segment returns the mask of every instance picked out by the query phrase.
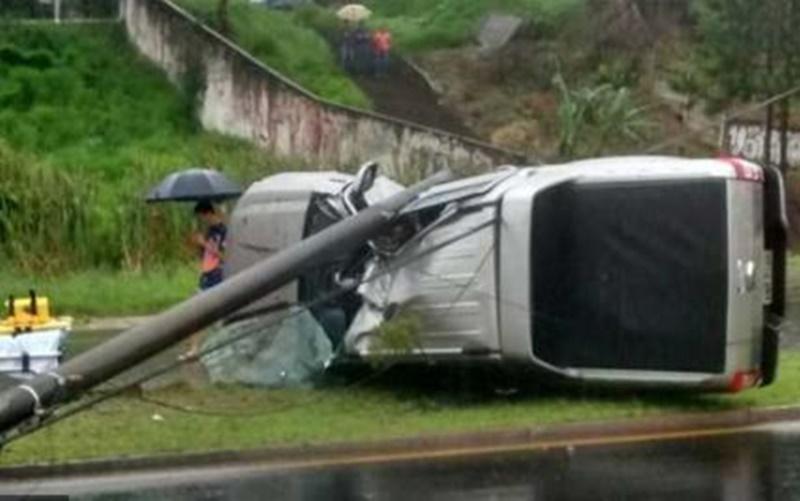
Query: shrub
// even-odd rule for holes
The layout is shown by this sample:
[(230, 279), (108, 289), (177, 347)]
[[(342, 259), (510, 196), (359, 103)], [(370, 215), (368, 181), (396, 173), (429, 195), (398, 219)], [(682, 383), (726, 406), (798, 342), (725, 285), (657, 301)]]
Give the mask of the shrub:
[(593, 78), (595, 85), (601, 85), (606, 84), (615, 89), (630, 88), (634, 88), (638, 85), (641, 71), (638, 59), (619, 57), (614, 59), (600, 63), (596, 70)]
[(619, 148), (642, 141), (651, 125), (645, 115), (645, 108), (637, 106), (628, 88), (615, 88), (608, 84), (571, 90), (559, 76), (554, 81), (559, 90), (561, 98), (558, 110), (559, 132), (559, 155), (568, 158), (578, 156), (594, 156), (616, 152)]

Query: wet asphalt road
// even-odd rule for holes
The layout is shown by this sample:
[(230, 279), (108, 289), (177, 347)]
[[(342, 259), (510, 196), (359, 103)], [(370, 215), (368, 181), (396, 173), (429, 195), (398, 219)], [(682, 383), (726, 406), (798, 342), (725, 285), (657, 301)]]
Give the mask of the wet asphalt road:
[(399, 462), (368, 463), (313, 468), (260, 467), (256, 465), (241, 467), (232, 466), (61, 480), (57, 479), (13, 485), (0, 483), (0, 494), (69, 494), (71, 499), (100, 500), (279, 500), (495, 500), (518, 499), (609, 500), (630, 499), (734, 500), (762, 499), (767, 500), (800, 499), (800, 424), (780, 424), (743, 433), (688, 439), (555, 448), (545, 451), (432, 460), (423, 458)]

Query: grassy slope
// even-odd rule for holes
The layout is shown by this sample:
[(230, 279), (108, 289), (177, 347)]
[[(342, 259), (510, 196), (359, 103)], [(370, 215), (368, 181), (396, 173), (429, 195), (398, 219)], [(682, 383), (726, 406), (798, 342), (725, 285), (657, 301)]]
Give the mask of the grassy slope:
[(198, 130), (194, 115), (194, 100), (178, 92), (157, 69), (143, 61), (128, 45), (121, 26), (4, 26), (0, 34), (0, 221), (0, 241), (5, 240), (18, 263), (35, 265), (37, 269), (95, 265), (134, 266), (181, 256), (173, 242), (164, 237), (184, 228), (185, 218), (176, 218), (179, 211), (143, 205), (142, 198), (147, 189), (167, 172), (193, 165), (212, 165), (245, 182), (287, 165), (243, 142)]
[(715, 411), (762, 406), (795, 405), (800, 403), (800, 352), (783, 354), (778, 382), (769, 388), (733, 395), (696, 395), (653, 392), (612, 394), (584, 393), (574, 390), (531, 392), (511, 397), (492, 395), (464, 395), (450, 391), (403, 390), (394, 385), (351, 388), (336, 387), (319, 390), (269, 391), (232, 387), (197, 390), (179, 387), (156, 392), (148, 396), (197, 409), (223, 414), (214, 416), (180, 412), (130, 398), (114, 400), (12, 444), (0, 454), (0, 464), (45, 463), (80, 459), (243, 448), (399, 437), (428, 433), (437, 433), (594, 420), (632, 418), (665, 413)]
[(199, 131), (194, 119), (191, 100), (172, 87), (157, 70), (140, 59), (129, 46), (119, 26), (4, 27), (0, 35), (0, 247), (6, 257), (0, 269), (0, 295), (24, 294), (31, 286), (50, 296), (59, 313), (74, 315), (110, 315), (152, 313), (193, 293), (196, 276), (189, 263), (195, 258), (185, 251), (184, 239), (190, 227), (187, 205), (146, 206), (141, 199), (147, 189), (169, 171), (196, 165), (213, 166), (244, 183), (278, 170), (296, 167), (300, 162), (275, 159), (245, 142)]
[[(122, 314), (150, 312), (186, 295), (193, 274), (185, 266), (196, 258), (187, 252), (184, 240), (190, 228), (190, 210), (185, 204), (145, 205), (142, 199), (148, 188), (170, 171), (197, 165), (217, 167), (244, 184), (273, 172), (301, 166), (301, 161), (274, 158), (243, 141), (201, 131), (195, 121), (193, 100), (171, 85), (158, 70), (140, 58), (128, 44), (121, 26), (4, 26), (0, 33), (0, 252), (5, 257), (0, 267), (0, 295), (24, 293), (30, 285), (50, 294), (62, 314)], [(160, 269), (180, 267), (177, 281), (162, 277)], [(145, 270), (145, 274), (92, 271), (97, 270)]]
[[(231, 0), (229, 19), (231, 28), (229, 36), (252, 55), (319, 96), (337, 103), (363, 108), (371, 108), (369, 100), (338, 66), (335, 55), (326, 42), (315, 30), (298, 21), (298, 13), (278, 11), (251, 4), (248, 0)], [(216, 12), (216, 0), (178, 0), (177, 3), (196, 15), (210, 26), (218, 28)]]
[(418, 52), (435, 49), (460, 46), (473, 41), (476, 35), (481, 19), (490, 12), (514, 13), (532, 21), (537, 32), (544, 34), (555, 29), (564, 14), (584, 4), (584, 0), (442, 0), (435, 2), (424, 0), (408, 0), (393, 2), (388, 2), (381, 0), (370, 0), (365, 2), (376, 14), (370, 21), (371, 26), (385, 25), (393, 32), (396, 45), (402, 50), (409, 52)]

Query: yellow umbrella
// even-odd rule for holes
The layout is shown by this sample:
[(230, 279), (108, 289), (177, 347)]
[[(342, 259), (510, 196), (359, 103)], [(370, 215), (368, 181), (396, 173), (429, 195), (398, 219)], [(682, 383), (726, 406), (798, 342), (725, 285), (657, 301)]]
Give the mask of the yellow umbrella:
[(337, 11), (337, 17), (346, 21), (353, 22), (358, 22), (367, 19), (372, 13), (368, 8), (361, 4), (349, 4), (344, 6)]

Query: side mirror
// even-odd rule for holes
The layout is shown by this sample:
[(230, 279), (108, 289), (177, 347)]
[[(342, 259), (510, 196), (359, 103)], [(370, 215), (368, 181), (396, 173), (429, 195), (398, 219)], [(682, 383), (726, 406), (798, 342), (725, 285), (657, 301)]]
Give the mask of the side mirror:
[(377, 162), (373, 161), (369, 161), (360, 167), (353, 183), (353, 193), (359, 196), (363, 197), (367, 191), (371, 189), (374, 184), (379, 166)]
[(353, 182), (346, 187), (343, 193), (343, 200), (350, 213), (354, 214), (364, 209), (367, 205), (365, 193), (371, 189), (377, 177), (378, 163), (373, 161), (369, 161), (361, 166)]

